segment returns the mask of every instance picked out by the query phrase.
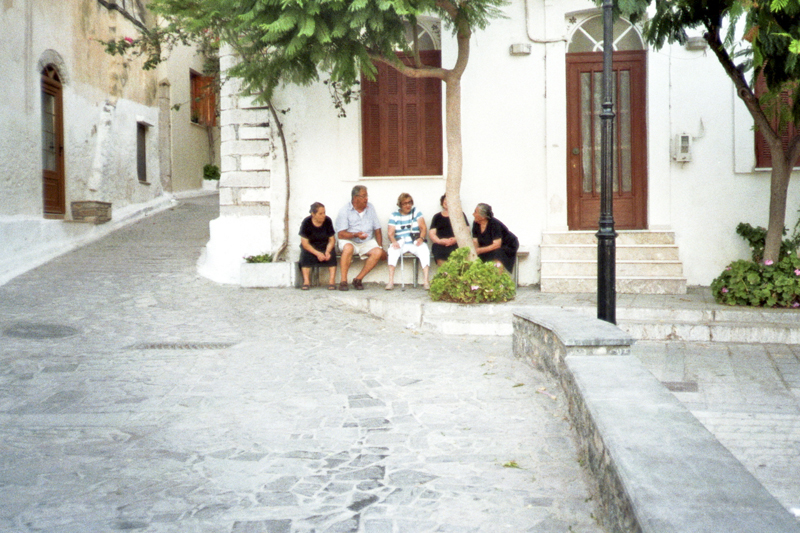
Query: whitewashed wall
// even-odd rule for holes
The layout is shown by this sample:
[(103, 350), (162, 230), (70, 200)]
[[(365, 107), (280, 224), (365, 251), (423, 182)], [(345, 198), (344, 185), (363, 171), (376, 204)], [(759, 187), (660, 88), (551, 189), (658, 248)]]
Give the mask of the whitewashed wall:
[[(4, 83), (0, 84), (0, 119), (4, 125), (0, 140), (0, 283), (110, 229), (113, 225), (70, 224), (69, 204), (74, 201), (97, 200), (111, 203), (115, 221), (170, 204), (162, 186), (158, 154), (159, 140), (157, 89), (158, 73), (142, 71), (140, 62), (129, 63), (107, 55), (98, 40), (137, 35), (132, 23), (116, 10), (109, 10), (96, 1), (54, 2), (47, 0), (30, 0), (25, 2), (3, 2), (0, 6), (0, 33), (4, 36), (0, 52)], [(49, 62), (57, 64), (63, 83), (66, 201), (67, 213), (63, 220), (44, 220), (42, 196), (40, 71)], [(138, 181), (136, 153), (136, 122), (150, 124), (147, 141), (148, 183), (143, 184)]]
[[(564, 230), (567, 226), (565, 37), (573, 19), (600, 12), (593, 3), (580, 0), (513, 0), (504, 10), (508, 17), (494, 21), (488, 29), (473, 36), (470, 61), (462, 83), (462, 118), (464, 145), (463, 205), (469, 216), (478, 202), (491, 203), (497, 217), (519, 236), (522, 247), (531, 251), (530, 258), (521, 265), (520, 280), (523, 285), (539, 282), (539, 244), (544, 230)], [(769, 193), (769, 172), (753, 170), (751, 119), (733, 93), (732, 85), (712, 54), (674, 46), (648, 54), (647, 116), (648, 134), (648, 219), (651, 230), (674, 230), (689, 285), (708, 285), (730, 261), (749, 255), (745, 242), (733, 231), (740, 221), (766, 225)], [(337, 118), (327, 88), (320, 83), (307, 87), (289, 87), (275, 95), (276, 107), (289, 110), (283, 118), (289, 142), (291, 172), (290, 247), (293, 259), (299, 254), (298, 228), (312, 202), (321, 201), (333, 219), (355, 184), (365, 184), (385, 226), (400, 192), (410, 192), (428, 220), (438, 209), (438, 199), (445, 189), (444, 177), (365, 178), (361, 176), (360, 103), (349, 105), (346, 118)], [(277, 187), (284, 181), (278, 142), (273, 153), (270, 230), (271, 246), (281, 241), (283, 230), (282, 194)], [(678, 163), (672, 160), (673, 137), (684, 131), (694, 137), (692, 162)], [(787, 225), (794, 226), (800, 206), (800, 175), (796, 172), (791, 183)], [(443, 28), (442, 65), (451, 67), (456, 54), (454, 39)], [(530, 55), (512, 55), (509, 50), (512, 44), (531, 44)], [(367, 281), (385, 281), (385, 267), (380, 267)]]

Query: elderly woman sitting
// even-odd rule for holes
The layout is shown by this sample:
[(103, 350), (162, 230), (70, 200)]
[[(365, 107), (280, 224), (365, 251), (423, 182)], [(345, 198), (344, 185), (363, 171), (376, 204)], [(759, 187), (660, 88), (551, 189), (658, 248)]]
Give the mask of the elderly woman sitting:
[(495, 218), (490, 205), (483, 203), (478, 203), (473, 216), (472, 234), (477, 254), (484, 261), (493, 261), (501, 270), (505, 268), (510, 274), (513, 270), (519, 243), (517, 237), (501, 222)]
[(421, 211), (417, 210), (414, 206), (413, 198), (407, 193), (403, 193), (399, 196), (397, 204), (400, 209), (393, 213), (388, 223), (388, 236), (390, 243), (388, 250), (389, 280), (385, 288), (387, 290), (393, 289), (396, 264), (401, 255), (406, 252), (410, 252), (417, 256), (423, 268), (425, 289), (429, 289), (429, 275), (430, 253), (425, 241), (427, 231), (427, 227)]
[(326, 214), (325, 206), (319, 202), (314, 202), (310, 208), (310, 215), (302, 221), (299, 233), (301, 240), (301, 252), (299, 261), (303, 278), (302, 290), (307, 290), (311, 287), (310, 276), (311, 267), (327, 266), (329, 270), (329, 277), (328, 290), (336, 289), (335, 281), (336, 265), (336, 255), (334, 250), (335, 242), (335, 233), (332, 221)]

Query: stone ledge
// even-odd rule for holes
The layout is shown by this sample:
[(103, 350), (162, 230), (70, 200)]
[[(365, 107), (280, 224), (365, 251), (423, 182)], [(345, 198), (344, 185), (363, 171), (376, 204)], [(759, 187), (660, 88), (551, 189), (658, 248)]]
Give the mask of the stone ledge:
[(565, 362), (568, 372), (562, 379), (568, 399), (571, 417), (578, 433), (579, 445), (596, 482), (606, 525), (612, 531), (639, 531), (645, 533), (696, 532), (700, 533), (799, 532), (800, 525), (704, 426), (633, 357), (569, 356)]
[(776, 533), (800, 531), (798, 523), (705, 427), (629, 353), (633, 339), (613, 325), (575, 311), (558, 308), (530, 308), (514, 312), (513, 350), (516, 356), (548, 370), (555, 375), (566, 395), (571, 419), (577, 434), (580, 455), (587, 465), (595, 482), (604, 525), (612, 532), (661, 533), (743, 533), (757, 531)]
[(564, 359), (570, 355), (625, 355), (630, 353), (630, 346), (635, 342), (633, 338), (614, 325), (574, 310), (552, 307), (532, 307), (515, 311), (513, 318), (513, 352), (516, 357), (527, 360), (535, 367), (546, 369), (559, 378), (565, 374)]

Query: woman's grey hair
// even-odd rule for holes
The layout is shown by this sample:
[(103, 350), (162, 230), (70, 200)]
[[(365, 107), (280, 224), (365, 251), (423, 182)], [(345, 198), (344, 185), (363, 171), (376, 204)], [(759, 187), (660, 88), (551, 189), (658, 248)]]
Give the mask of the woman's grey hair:
[(490, 219), (494, 217), (493, 213), (492, 208), (489, 204), (483, 203), (479, 203), (476, 208), (476, 211), (483, 217)]
[(321, 208), (322, 208), (326, 207), (320, 202), (315, 202), (311, 204), (309, 213), (314, 214)]

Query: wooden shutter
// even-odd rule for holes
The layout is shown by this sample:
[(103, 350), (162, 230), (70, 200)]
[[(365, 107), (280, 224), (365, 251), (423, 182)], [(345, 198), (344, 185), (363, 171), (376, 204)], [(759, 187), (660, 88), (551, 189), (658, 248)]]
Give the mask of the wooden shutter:
[[(768, 145), (761, 131), (755, 131), (756, 168), (772, 168), (772, 159)], [(794, 136), (800, 134), (800, 131), (795, 124), (790, 123), (780, 135), (784, 151), (787, 149), (790, 141)], [(766, 83), (763, 77), (759, 77), (756, 86), (756, 96), (761, 97), (767, 90)], [(780, 102), (779, 106), (791, 106), (792, 102), (792, 97), (789, 91), (785, 91), (779, 96)], [(771, 120), (771, 126), (777, 130), (778, 124), (778, 118), (776, 117)], [(795, 162), (794, 166), (800, 166), (800, 159)]]
[(191, 116), (192, 122), (206, 126), (216, 126), (216, 110), (214, 77), (200, 75), (195, 73), (191, 73)]
[[(442, 163), (441, 80), (435, 79), (406, 77), (393, 68), (377, 62), (377, 80), (373, 82), (362, 78), (362, 128), (363, 172), (367, 176), (442, 175)], [(440, 51), (425, 51), (420, 53), (424, 65), (441, 66)], [(409, 59), (401, 57), (408, 65)]]

